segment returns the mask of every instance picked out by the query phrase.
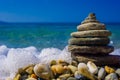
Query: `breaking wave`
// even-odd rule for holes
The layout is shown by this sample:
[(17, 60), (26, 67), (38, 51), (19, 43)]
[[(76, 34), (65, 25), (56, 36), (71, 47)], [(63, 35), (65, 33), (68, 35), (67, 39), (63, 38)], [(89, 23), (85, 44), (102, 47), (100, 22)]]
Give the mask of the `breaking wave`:
[(8, 48), (7, 46), (3, 45), (1, 46), (0, 47), (0, 80), (5, 80), (6, 76), (7, 77), (13, 78), (16, 73), (19, 67), (20, 68), (26, 66), (29, 64), (43, 63), (47, 63), (46, 64), (50, 62), (51, 60), (55, 60), (62, 59), (68, 62), (71, 62), (72, 58), (71, 60), (71, 54), (67, 51), (67, 47), (66, 47), (62, 50), (61, 50), (57, 48), (47, 48), (43, 49), (40, 51), (39, 51), (34, 47), (32, 46), (24, 48)]

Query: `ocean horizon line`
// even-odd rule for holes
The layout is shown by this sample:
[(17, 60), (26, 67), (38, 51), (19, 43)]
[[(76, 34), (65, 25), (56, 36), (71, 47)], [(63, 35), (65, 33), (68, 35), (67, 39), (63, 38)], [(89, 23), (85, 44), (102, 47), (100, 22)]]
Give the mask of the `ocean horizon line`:
[[(0, 21), (0, 25), (3, 24), (1, 25), (12, 24), (34, 24), (47, 25), (78, 25), (82, 23), (80, 22), (10, 22)], [(112, 24), (117, 25), (115, 24), (120, 24), (120, 22), (99, 22), (101, 23), (108, 24)]]

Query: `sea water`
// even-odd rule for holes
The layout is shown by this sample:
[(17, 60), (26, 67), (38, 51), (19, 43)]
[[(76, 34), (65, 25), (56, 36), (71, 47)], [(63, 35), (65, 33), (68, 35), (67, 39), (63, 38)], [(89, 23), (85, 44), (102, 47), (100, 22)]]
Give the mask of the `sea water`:
[[(10, 77), (13, 78), (19, 68), (26, 66), (29, 64), (46, 63), (46, 64), (50, 62), (53, 58), (55, 60), (62, 59), (68, 62), (71, 62), (71, 54), (67, 51), (68, 40), (70, 37), (70, 33), (76, 31), (77, 31), (76, 26), (79, 24), (37, 24), (33, 23), (35, 24), (18, 23), (16, 24), (1, 24), (0, 27), (0, 80), (5, 80), (6, 77)], [(110, 38), (111, 40), (110, 45), (112, 45), (115, 47), (115, 51), (112, 53), (110, 54), (116, 55), (120, 55), (120, 24), (107, 24), (106, 28), (112, 32), (112, 36)]]

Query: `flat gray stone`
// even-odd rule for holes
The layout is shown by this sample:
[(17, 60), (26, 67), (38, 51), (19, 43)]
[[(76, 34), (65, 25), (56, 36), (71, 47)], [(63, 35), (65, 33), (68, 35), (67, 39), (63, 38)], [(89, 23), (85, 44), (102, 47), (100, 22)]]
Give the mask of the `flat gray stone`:
[(88, 61), (92, 61), (93, 62), (98, 66), (107, 66), (105, 65), (109, 66), (118, 67), (120, 66), (120, 56), (116, 55), (104, 55), (106, 56), (100, 55), (82, 55), (75, 53), (73, 54), (71, 54), (73, 59), (74, 60), (78, 62), (82, 62), (87, 63)]
[(114, 49), (114, 47), (110, 46), (81, 46), (73, 45), (69, 45), (68, 48), (68, 50), (72, 53), (86, 54), (91, 54), (104, 55), (111, 53)]
[(88, 31), (80, 31), (71, 33), (71, 36), (74, 37), (78, 38), (85, 37), (107, 37), (111, 35), (111, 32), (107, 30), (90, 30)]
[(88, 22), (90, 23), (85, 23), (77, 26), (77, 30), (80, 31), (95, 30), (106, 30), (106, 28), (104, 24), (93, 22)]
[(73, 38), (69, 39), (69, 44), (72, 45), (87, 45), (85, 46), (93, 45), (97, 45), (95, 46), (100, 45), (105, 45), (109, 44), (110, 41), (109, 38)]

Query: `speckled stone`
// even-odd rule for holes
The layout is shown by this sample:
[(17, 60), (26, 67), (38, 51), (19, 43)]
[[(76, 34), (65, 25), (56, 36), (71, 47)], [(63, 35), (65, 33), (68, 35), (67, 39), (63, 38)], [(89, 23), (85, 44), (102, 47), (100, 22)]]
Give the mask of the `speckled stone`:
[(90, 30), (88, 31), (84, 31), (72, 32), (71, 35), (73, 37), (79, 38), (84, 37), (107, 37), (111, 35), (111, 32), (107, 30)]
[(72, 38), (69, 40), (69, 44), (72, 45), (81, 45), (79, 46), (84, 45), (88, 46), (91, 45), (97, 45), (95, 46), (100, 45), (98, 46), (102, 45), (101, 46), (109, 44), (110, 41), (109, 38)]
[(93, 30), (106, 30), (106, 28), (104, 24), (96, 23), (97, 22), (93, 23), (90, 23), (78, 25), (77, 28), (78, 31), (82, 31)]
[(120, 65), (120, 56), (114, 55), (104, 55), (106, 56), (100, 55), (84, 55), (76, 54), (72, 54), (73, 60), (75, 60), (79, 62), (82, 62), (87, 63), (88, 61), (92, 61), (93, 62), (98, 66), (102, 66), (106, 65), (110, 66), (119, 67)]
[(68, 49), (72, 54), (76, 53), (83, 54), (96, 54), (99, 55), (97, 54), (101, 55), (105, 55), (110, 53), (115, 49), (111, 46), (80, 46), (74, 45), (70, 45), (69, 44)]
[(99, 23), (99, 22), (96, 18), (95, 13), (90, 13), (87, 18), (83, 21), (82, 20), (81, 24), (90, 23), (94, 22), (95, 23)]

